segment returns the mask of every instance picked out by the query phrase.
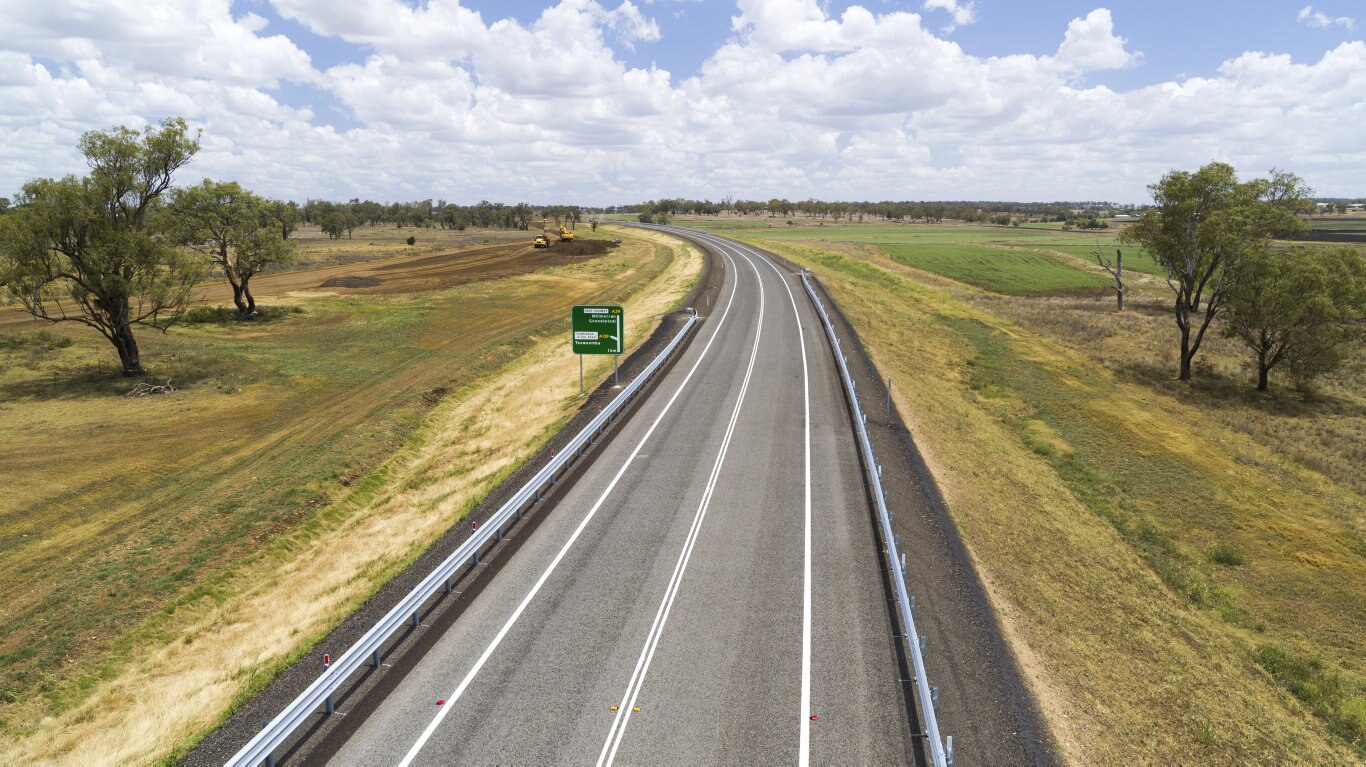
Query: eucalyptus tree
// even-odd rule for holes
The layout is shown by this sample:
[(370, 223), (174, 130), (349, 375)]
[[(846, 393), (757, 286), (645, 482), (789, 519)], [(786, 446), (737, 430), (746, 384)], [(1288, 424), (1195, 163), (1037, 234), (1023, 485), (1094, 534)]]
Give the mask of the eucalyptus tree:
[(89, 176), (37, 179), (26, 184), (16, 201), (18, 209), (0, 218), (0, 283), (32, 316), (53, 322), (70, 321), (84, 324), (99, 331), (117, 350), (125, 376), (145, 373), (133, 328), (139, 324), (164, 330), (182, 315), (203, 272), (200, 261), (181, 251), (158, 227), (165, 221), (158, 213), (176, 172), (190, 161), (199, 148), (198, 134), (192, 135), (183, 119), (173, 118), (139, 132), (124, 126), (84, 133), (78, 145), (90, 168)]
[(1305, 228), (1297, 214), (1304, 210), (1310, 192), (1295, 174), (1273, 170), (1269, 178), (1240, 182), (1232, 165), (1214, 161), (1194, 172), (1174, 170), (1149, 187), (1155, 204), (1121, 234), (1121, 241), (1142, 246), (1166, 269), (1167, 282), (1175, 295), (1174, 316), (1179, 332), (1179, 380), (1190, 381), (1193, 361), (1210, 326), (1238, 278), (1238, 267), (1245, 255), (1265, 249), (1272, 238)]
[(1239, 277), (1228, 295), (1223, 330), (1226, 336), (1238, 338), (1253, 352), (1258, 373), (1257, 391), (1267, 391), (1269, 371), (1285, 362), (1297, 387), (1306, 392), (1314, 379), (1340, 366), (1354, 336), (1361, 333), (1359, 323), (1366, 319), (1366, 257), (1353, 248), (1283, 250), (1270, 248), (1246, 254), (1239, 268)]
[(256, 304), (250, 289), (250, 279), (267, 268), (293, 262), (293, 243), (286, 242), (277, 216), (277, 204), (253, 194), (234, 182), (220, 182), (206, 179), (198, 185), (173, 190), (163, 215), (168, 219), (166, 230), (176, 234), (177, 241), (208, 257), (213, 266), (224, 274), (232, 289), (234, 303), (241, 319), (253, 319), (256, 314)]

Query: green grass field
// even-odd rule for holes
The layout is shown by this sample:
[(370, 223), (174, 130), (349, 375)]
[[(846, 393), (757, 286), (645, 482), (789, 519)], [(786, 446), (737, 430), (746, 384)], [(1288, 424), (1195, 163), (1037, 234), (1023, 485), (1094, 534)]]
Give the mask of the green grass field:
[(1073, 292), (1103, 292), (1108, 282), (1099, 275), (1072, 267), (1047, 254), (1027, 251), (975, 245), (902, 243), (876, 243), (879, 247), (899, 263), (1000, 293), (1016, 295), (1033, 294), (1059, 294)]
[(1310, 231), (1295, 238), (1302, 241), (1321, 242), (1331, 242), (1358, 245), (1366, 245), (1366, 216), (1355, 215), (1351, 216), (1325, 216), (1312, 218), (1310, 222)]
[(903, 264), (1003, 294), (1065, 295), (1088, 291), (1102, 293), (1108, 290), (1109, 276), (1091, 267), (1095, 262), (1091, 254), (1098, 249), (1107, 255), (1123, 247), (1125, 272), (1164, 276), (1164, 269), (1138, 248), (1120, 246), (1116, 230), (1082, 233), (1064, 231), (1044, 225), (1017, 227), (883, 223), (839, 223), (794, 219), (794, 225), (788, 225), (785, 219), (733, 219), (702, 217), (676, 220), (679, 225), (696, 226), (728, 235), (755, 238), (779, 243), (824, 242), (875, 246)]

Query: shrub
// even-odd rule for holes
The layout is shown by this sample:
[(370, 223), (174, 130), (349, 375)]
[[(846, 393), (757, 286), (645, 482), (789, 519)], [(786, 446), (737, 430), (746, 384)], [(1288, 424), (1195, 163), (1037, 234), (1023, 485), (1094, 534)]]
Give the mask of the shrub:
[[(239, 313), (235, 307), (227, 306), (197, 306), (192, 308), (184, 315), (183, 322), (190, 324), (225, 323), (236, 322), (240, 320)], [(265, 322), (281, 319), (293, 314), (300, 314), (304, 312), (301, 306), (259, 306), (255, 309), (257, 313), (254, 322)]]
[(415, 236), (409, 236), (406, 241), (407, 245), (411, 246), (415, 245), (416, 241)]
[(28, 334), (0, 335), (0, 348), (13, 349), (28, 346), (34, 347), (44, 351), (54, 349), (70, 347), (73, 342), (70, 337), (58, 335), (46, 330), (40, 330), (34, 333)]
[(1230, 567), (1239, 566), (1245, 563), (1245, 557), (1235, 548), (1231, 545), (1226, 543), (1222, 543), (1211, 547), (1208, 553), (1208, 558), (1214, 563)]

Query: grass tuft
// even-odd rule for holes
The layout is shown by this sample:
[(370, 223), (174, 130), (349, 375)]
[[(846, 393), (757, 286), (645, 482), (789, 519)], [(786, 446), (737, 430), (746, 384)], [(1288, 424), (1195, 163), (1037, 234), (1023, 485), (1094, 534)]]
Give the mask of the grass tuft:
[(1210, 548), (1207, 554), (1209, 560), (1214, 563), (1225, 566), (1232, 567), (1240, 566), (1246, 563), (1245, 557), (1237, 548), (1230, 544), (1226, 543), (1220, 543)]

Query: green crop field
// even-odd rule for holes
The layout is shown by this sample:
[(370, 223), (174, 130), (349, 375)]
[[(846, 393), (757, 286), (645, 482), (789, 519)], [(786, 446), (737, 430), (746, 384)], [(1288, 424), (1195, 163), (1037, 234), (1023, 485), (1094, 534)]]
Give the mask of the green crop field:
[(1120, 246), (1116, 229), (1093, 232), (1069, 232), (1047, 225), (1012, 227), (955, 224), (937, 225), (873, 222), (835, 224), (795, 218), (790, 226), (785, 219), (699, 219), (678, 219), (680, 225), (693, 226), (728, 235), (782, 243), (803, 242), (843, 243), (874, 246), (900, 263), (1005, 295), (1072, 294), (1089, 291), (1104, 292), (1109, 284), (1108, 276), (1091, 267), (1095, 262), (1091, 254), (1098, 249), (1108, 255), (1122, 247), (1125, 271), (1163, 277), (1164, 269), (1139, 248)]
[(1056, 257), (1030, 251), (972, 245), (879, 243), (879, 247), (899, 263), (1004, 294), (1017, 295), (1090, 291), (1103, 291), (1107, 281), (1100, 275), (1078, 269), (1060, 262)]
[(1330, 242), (1357, 244), (1366, 244), (1366, 217), (1330, 216), (1310, 219), (1310, 231), (1294, 238), (1299, 241)]

